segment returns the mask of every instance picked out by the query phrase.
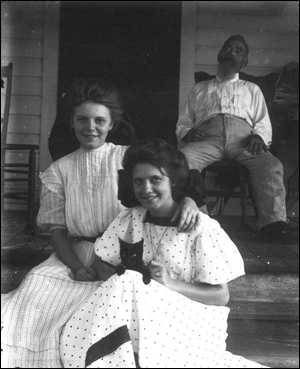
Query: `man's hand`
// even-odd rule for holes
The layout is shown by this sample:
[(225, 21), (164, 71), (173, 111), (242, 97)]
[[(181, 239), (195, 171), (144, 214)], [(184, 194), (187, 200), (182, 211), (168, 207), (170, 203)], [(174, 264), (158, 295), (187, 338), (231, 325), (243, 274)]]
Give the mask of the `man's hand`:
[(252, 134), (249, 139), (248, 148), (249, 152), (253, 154), (254, 155), (261, 155), (262, 153), (267, 151), (268, 149), (263, 140), (259, 135), (255, 134)]
[(199, 129), (195, 128), (192, 128), (186, 135), (183, 139), (184, 142), (197, 142), (201, 141), (205, 139), (205, 133)]

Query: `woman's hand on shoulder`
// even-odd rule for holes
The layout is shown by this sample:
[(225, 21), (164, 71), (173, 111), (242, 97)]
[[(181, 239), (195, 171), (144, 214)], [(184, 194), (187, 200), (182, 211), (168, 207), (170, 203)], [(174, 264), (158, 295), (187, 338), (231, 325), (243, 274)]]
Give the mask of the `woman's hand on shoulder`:
[(95, 269), (91, 267), (83, 267), (74, 272), (74, 280), (79, 281), (87, 282), (91, 281), (95, 281), (99, 280), (98, 275)]
[(178, 231), (181, 232), (189, 232), (193, 229), (198, 227), (200, 224), (200, 219), (201, 213), (195, 202), (195, 201), (188, 197), (184, 197), (180, 203), (171, 221), (172, 222), (176, 220), (179, 216)]

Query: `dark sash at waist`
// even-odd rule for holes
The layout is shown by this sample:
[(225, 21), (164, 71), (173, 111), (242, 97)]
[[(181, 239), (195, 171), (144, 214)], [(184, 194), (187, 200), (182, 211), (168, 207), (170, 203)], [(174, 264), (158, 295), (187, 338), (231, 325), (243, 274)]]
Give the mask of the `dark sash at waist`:
[(93, 243), (97, 240), (97, 238), (101, 237), (103, 234), (104, 233), (100, 233), (98, 236), (92, 237), (71, 237), (73, 238), (80, 241), (83, 240), (81, 241), (85, 241)]

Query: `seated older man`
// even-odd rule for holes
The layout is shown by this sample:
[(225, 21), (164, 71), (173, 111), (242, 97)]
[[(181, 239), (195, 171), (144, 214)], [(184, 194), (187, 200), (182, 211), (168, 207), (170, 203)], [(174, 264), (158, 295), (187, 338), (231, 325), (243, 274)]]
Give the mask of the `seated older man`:
[(234, 160), (242, 164), (249, 170), (258, 214), (260, 240), (288, 244), (296, 242), (296, 237), (291, 234), (288, 228), (285, 199), (286, 195), (283, 179), (283, 167), (280, 161), (269, 152), (269, 147), (272, 141), (272, 128), (265, 99), (260, 89), (256, 84), (239, 79), (239, 71), (247, 65), (249, 48), (243, 36), (239, 35), (232, 35), (224, 44), (218, 55), (218, 65), (216, 79), (200, 82), (194, 85), (188, 97), (187, 103), (179, 116), (176, 129), (177, 137), (185, 143), (182, 149), (191, 169), (197, 169), (201, 171), (210, 164), (223, 159)]

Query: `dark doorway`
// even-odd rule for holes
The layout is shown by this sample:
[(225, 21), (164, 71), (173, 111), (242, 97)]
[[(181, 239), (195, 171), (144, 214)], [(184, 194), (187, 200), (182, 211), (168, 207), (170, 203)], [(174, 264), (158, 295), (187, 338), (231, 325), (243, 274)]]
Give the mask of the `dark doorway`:
[(146, 138), (156, 136), (164, 139), (170, 143), (176, 144), (175, 129), (178, 116), (179, 82), (180, 52), (181, 18), (181, 1), (61, 1), (58, 94), (58, 110), (60, 106), (60, 97), (65, 91), (70, 82), (79, 77), (96, 77), (109, 76), (120, 89), (123, 97), (125, 110), (129, 114), (139, 138)]

